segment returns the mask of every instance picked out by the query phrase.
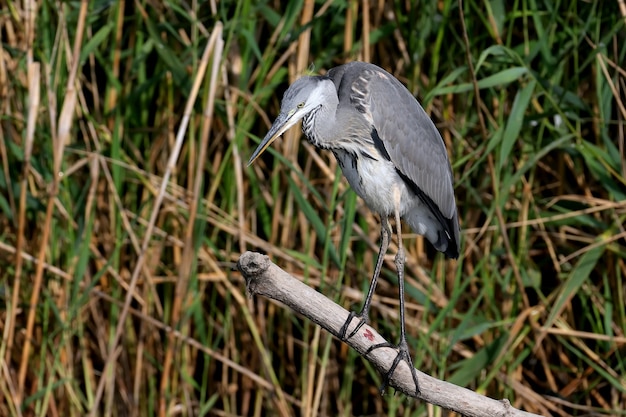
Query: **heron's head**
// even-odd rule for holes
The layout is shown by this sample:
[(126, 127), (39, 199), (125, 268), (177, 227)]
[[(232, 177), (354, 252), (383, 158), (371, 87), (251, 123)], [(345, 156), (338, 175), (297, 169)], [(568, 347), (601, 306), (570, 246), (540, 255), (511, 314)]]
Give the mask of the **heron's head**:
[(269, 131), (253, 153), (247, 165), (252, 164), (277, 138), (312, 111), (323, 105), (327, 98), (328, 84), (333, 85), (332, 81), (326, 77), (310, 76), (305, 76), (295, 81), (286, 91), (282, 100), (280, 113), (274, 122)]

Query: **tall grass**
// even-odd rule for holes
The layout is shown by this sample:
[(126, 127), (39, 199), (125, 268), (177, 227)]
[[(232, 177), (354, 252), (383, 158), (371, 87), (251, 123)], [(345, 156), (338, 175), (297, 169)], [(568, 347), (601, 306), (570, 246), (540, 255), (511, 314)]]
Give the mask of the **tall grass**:
[[(244, 163), (275, 117), (283, 91), (296, 77), (358, 59), (374, 62), (396, 75), (419, 98), (440, 129), (452, 158), (462, 230), (462, 257), (449, 262), (418, 237), (406, 232), (408, 334), (416, 366), (425, 372), (543, 415), (623, 414), (626, 407), (626, 229), (625, 93), (626, 15), (619, 2), (463, 1), (417, 2), (257, 2), (246, 0), (216, 2), (1, 2), (0, 15), (0, 323), (0, 415), (222, 415), (440, 415), (444, 412), (400, 396), (376, 394), (381, 378), (367, 362), (309, 322), (262, 298), (246, 298), (244, 282), (233, 267), (243, 250), (264, 251), (284, 268), (347, 307), (358, 309), (374, 266), (380, 223), (347, 186), (333, 158), (303, 142), (295, 128), (250, 168)], [(398, 337), (397, 289), (391, 248), (371, 316), (373, 325), (392, 340)]]

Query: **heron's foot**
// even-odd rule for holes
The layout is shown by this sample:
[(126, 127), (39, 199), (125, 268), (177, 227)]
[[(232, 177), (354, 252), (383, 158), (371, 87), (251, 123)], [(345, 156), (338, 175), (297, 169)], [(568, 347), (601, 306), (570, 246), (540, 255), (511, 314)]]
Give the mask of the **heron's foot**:
[(414, 366), (406, 340), (402, 339), (399, 344), (395, 345), (388, 342), (376, 344), (368, 348), (365, 355), (367, 355), (376, 349), (383, 348), (390, 348), (394, 349), (398, 352), (390, 368), (383, 376), (383, 382), (380, 388), (381, 395), (383, 395), (386, 388), (389, 384), (391, 378), (401, 360), (404, 360), (410, 367), (414, 384), (416, 388), (416, 395), (420, 394), (417, 372)]
[[(345, 322), (342, 326), (339, 332), (338, 336), (340, 340), (345, 341), (351, 338), (360, 330), (362, 326), (368, 323), (368, 315), (362, 311), (363, 312), (357, 313), (351, 311), (348, 317)], [(347, 331), (353, 319), (353, 318), (357, 318), (359, 321), (356, 327), (346, 336)]]

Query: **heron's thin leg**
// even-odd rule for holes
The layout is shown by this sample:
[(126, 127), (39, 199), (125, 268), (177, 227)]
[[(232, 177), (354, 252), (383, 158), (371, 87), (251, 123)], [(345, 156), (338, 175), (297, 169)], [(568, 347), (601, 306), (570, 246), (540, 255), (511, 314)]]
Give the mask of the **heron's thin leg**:
[(363, 316), (368, 317), (373, 297), (384, 259), (384, 257), (388, 249), (390, 242), (390, 236), (391, 232), (388, 219), (385, 215), (381, 215), (381, 243), (375, 269), (365, 301), (359, 316)]
[(391, 347), (397, 349), (398, 353), (390, 368), (383, 377), (383, 382), (380, 388), (382, 394), (389, 383), (391, 377), (400, 361), (403, 360), (408, 364), (411, 370), (414, 383), (416, 387), (416, 394), (420, 393), (417, 374), (415, 370), (406, 339), (405, 320), (404, 282), (404, 269), (406, 256), (402, 242), (401, 225), (401, 221), (398, 207), (399, 203), (397, 200), (395, 213), (396, 227), (398, 238), (398, 251), (395, 258), (395, 263), (397, 270), (399, 290), (400, 320), (400, 341), (396, 346), (389, 343), (382, 343), (369, 347), (366, 353), (367, 354), (375, 349), (383, 347)]
[(418, 380), (406, 339), (405, 314), (404, 279), (404, 269), (406, 257), (402, 241), (400, 216), (398, 210), (396, 210), (396, 226), (398, 237), (398, 251), (395, 258), (395, 264), (397, 269), (399, 290), (400, 328), (400, 341), (397, 347), (399, 351), (387, 375), (385, 375), (381, 391), (385, 388), (399, 361), (403, 359), (406, 361), (411, 369), (412, 375), (416, 388), (416, 393), (420, 393)]
[(360, 312), (358, 313), (351, 311), (346, 321), (340, 330), (339, 335), (339, 339), (344, 339), (349, 325), (354, 317), (360, 318), (360, 321), (353, 331), (348, 335), (347, 339), (351, 338), (368, 321), (371, 304), (377, 283), (377, 280), (380, 274), (385, 255), (388, 249), (390, 242), (390, 238), (391, 232), (388, 219), (385, 215), (381, 215), (381, 242), (378, 256), (373, 276), (371, 280), (369, 289), (362, 308)]

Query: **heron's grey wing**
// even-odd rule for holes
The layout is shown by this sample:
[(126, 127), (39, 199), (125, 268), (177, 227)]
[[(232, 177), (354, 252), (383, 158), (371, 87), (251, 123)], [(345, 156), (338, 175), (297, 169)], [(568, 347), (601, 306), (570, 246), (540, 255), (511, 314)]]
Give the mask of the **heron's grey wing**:
[(436, 204), (442, 214), (448, 219), (456, 218), (456, 203), (454, 197), (453, 178), (445, 145), (434, 124), (414, 97), (395, 77), (377, 66), (371, 64), (363, 66), (352, 83), (352, 92), (351, 99), (356, 108), (372, 121), (392, 161), (400, 172), (410, 180)]

